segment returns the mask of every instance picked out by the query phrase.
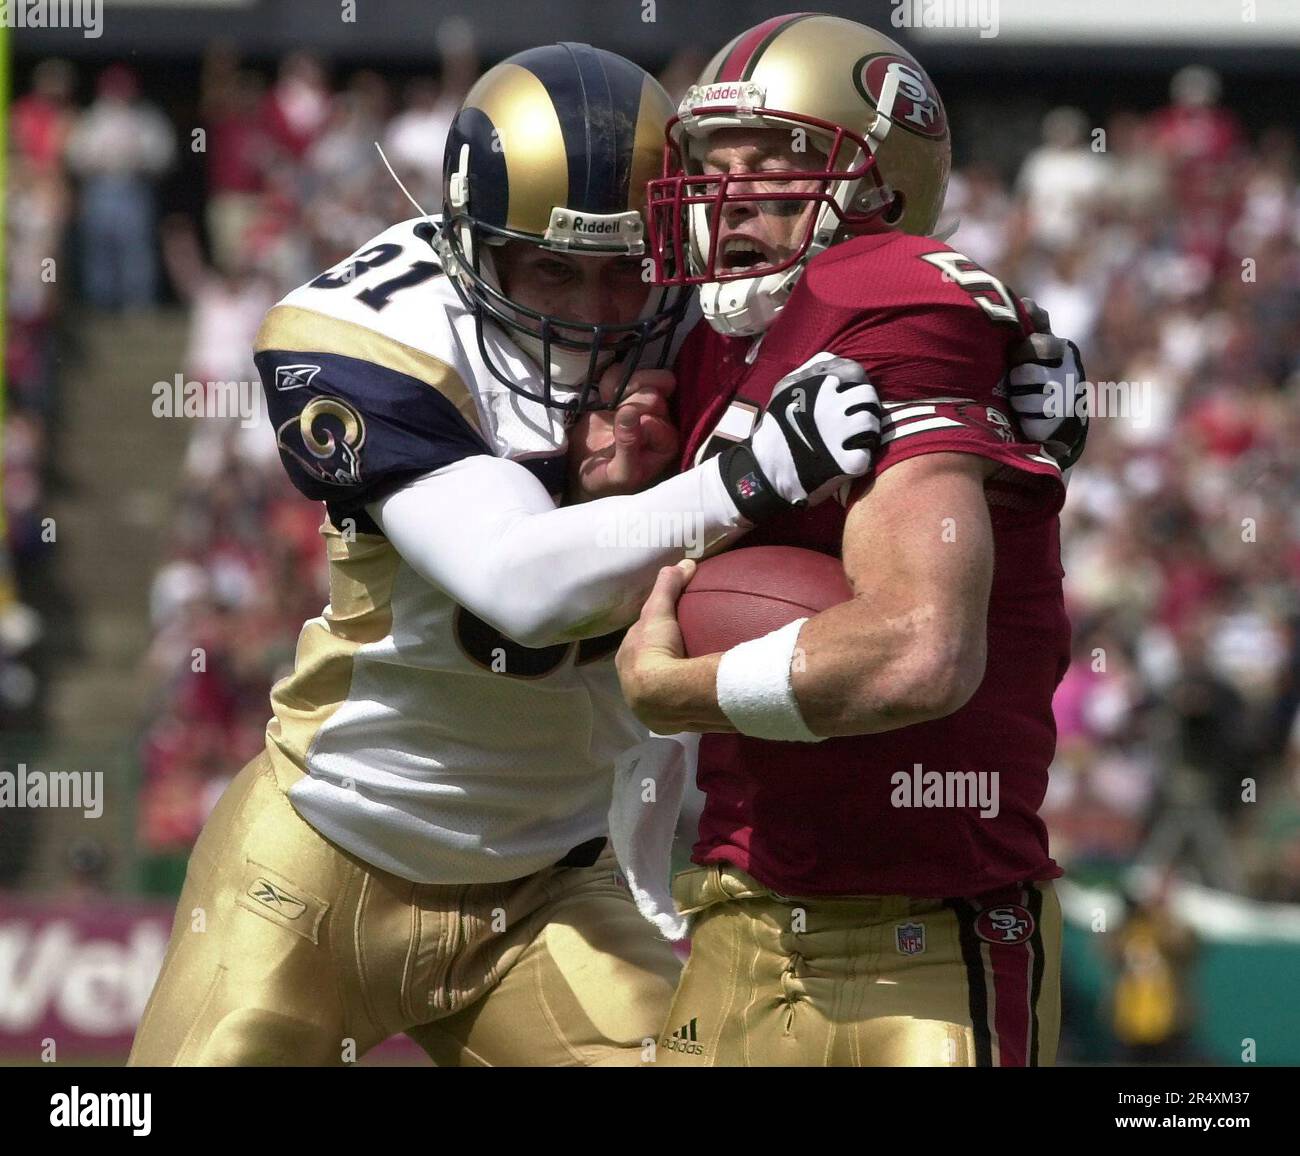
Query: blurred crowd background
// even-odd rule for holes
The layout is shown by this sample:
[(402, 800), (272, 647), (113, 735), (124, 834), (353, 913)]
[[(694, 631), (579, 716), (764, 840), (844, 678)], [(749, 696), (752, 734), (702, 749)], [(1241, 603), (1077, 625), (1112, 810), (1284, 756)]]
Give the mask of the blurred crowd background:
[[(1008, 144), (992, 116), (961, 115), (962, 88), (932, 69), (960, 134), (945, 217), (960, 222), (950, 244), (1049, 310), (1055, 330), (1079, 343), (1092, 381), (1126, 383), (1124, 412), (1096, 418), (1085, 460), (1073, 473), (1061, 529), (1076, 661), (1057, 694), (1059, 749), (1046, 808), (1055, 854), (1074, 881), (1124, 897), (1124, 934), (1114, 939), (1100, 1055), (1198, 1058), (1187, 1029), (1196, 1012), (1186, 979), (1196, 937), (1166, 900), (1175, 881), (1270, 904), (1300, 904), (1300, 212), (1295, 119), (1244, 118), (1216, 70), (1195, 64), (1163, 73), (1157, 99), (1116, 108), (1054, 103), (1050, 83), (1034, 99), (1033, 131)], [(447, 20), (428, 69), (351, 68), (304, 51), (253, 62), (221, 43), (163, 89), (133, 60), (76, 65), (51, 56), (20, 68), (9, 113), (4, 491), (8, 556), (0, 576), (0, 722), (39, 744), (50, 680), (60, 677), (39, 644), (52, 612), (41, 518), (60, 479), (59, 414), (78, 400), (77, 329), (85, 315), (139, 320), (184, 310), (186, 379), (255, 381), (250, 348), (263, 312), (280, 296), (413, 210), (376, 158), (377, 140), (420, 205), (439, 206), (443, 139), (460, 100), (485, 64), (468, 23)], [(175, 895), (191, 844), (223, 787), (262, 743), (269, 685), (289, 669), (299, 626), (326, 602), (318, 510), (287, 485), (267, 426), (195, 420), (172, 492), (164, 555), (149, 565), (149, 699), (130, 721), (134, 840), (76, 840), (66, 848), (66, 880), (45, 873), (39, 886)], [(651, 64), (678, 97), (706, 59), (692, 48)], [(21, 885), (37, 841), (12, 839), (0, 857), (0, 884)], [(30, 275), (52, 256), (69, 275), (43, 280)], [(191, 676), (195, 648), (206, 654), (205, 678)]]

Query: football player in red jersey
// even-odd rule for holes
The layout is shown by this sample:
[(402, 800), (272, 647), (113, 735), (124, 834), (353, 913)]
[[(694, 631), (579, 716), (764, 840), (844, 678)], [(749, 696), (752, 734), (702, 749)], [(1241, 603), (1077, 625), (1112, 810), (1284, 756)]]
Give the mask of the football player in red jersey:
[[(676, 364), (684, 465), (737, 451), (780, 378), (821, 349), (863, 365), (886, 409), (881, 448), (871, 478), (816, 508), (779, 513), (744, 541), (810, 548), (842, 557), (854, 599), (722, 654), (686, 659), (673, 608), (693, 563), (667, 568), (618, 655), (622, 685), (633, 710), (657, 732), (702, 731), (697, 781), (707, 796), (691, 868), (673, 886), (679, 909), (694, 916), (692, 952), (661, 1040), (661, 1064), (1033, 1065), (1053, 1062), (1059, 1023), (1060, 913), (1040, 807), (1055, 743), (1051, 696), (1068, 663), (1069, 628), (1062, 597), (1057, 515), (1064, 492), (1061, 460), (1018, 435), (1002, 379), (1007, 356), (1034, 331), (1024, 307), (996, 277), (930, 235), (942, 204), (951, 154), (943, 104), (921, 65), (890, 39), (851, 21), (808, 14), (774, 18), (736, 38), (714, 58), (670, 125), (665, 178), (651, 184), (652, 237), (661, 282), (698, 285), (708, 326), (696, 327)], [(1053, 430), (1066, 463), (1082, 429), (1069, 419)], [(1072, 346), (1057, 367), (1065, 381), (1084, 377)], [(1024, 414), (1037, 427), (1052, 415)]]
[[(675, 987), (677, 957), (638, 914), (606, 839), (616, 759), (647, 737), (619, 697), (611, 640), (590, 641), (632, 620), (660, 565), (684, 556), (688, 542), (668, 534), (601, 548), (620, 524), (691, 518), (703, 543), (747, 531), (716, 461), (643, 487), (671, 461), (672, 430), (638, 442), (636, 469), (596, 436), (639, 438), (667, 374), (644, 366), (667, 345), (680, 314), (677, 290), (655, 291), (641, 279), (644, 193), (672, 105), (656, 81), (630, 61), (584, 44), (564, 43), (522, 51), (488, 71), (468, 93), (446, 141), (443, 218), (401, 221), (283, 299), (264, 319), (255, 353), (282, 462), (303, 497), (323, 504), (330, 603), (303, 626), (292, 672), (273, 688), (265, 748), (241, 770), (211, 815), (192, 854), (166, 958), (137, 1032), (129, 1062), (146, 1065), (348, 1064), (391, 1035), (405, 1032), (440, 1066), (640, 1064)], [(838, 389), (818, 415), (823, 483), (866, 474), (880, 425), (875, 393), (857, 368), (840, 363)], [(769, 477), (790, 477), (790, 451), (767, 438), (753, 457)], [(587, 414), (571, 490), (565, 495), (572, 418)], [(607, 413), (621, 396), (634, 412)], [(618, 484), (641, 492), (611, 497)]]

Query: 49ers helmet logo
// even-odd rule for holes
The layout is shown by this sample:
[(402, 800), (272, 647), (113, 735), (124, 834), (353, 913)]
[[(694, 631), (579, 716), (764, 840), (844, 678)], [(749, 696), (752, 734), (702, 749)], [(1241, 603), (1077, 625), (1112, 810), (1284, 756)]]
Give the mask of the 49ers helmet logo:
[(853, 79), (858, 92), (873, 108), (877, 108), (887, 80), (892, 73), (897, 83), (892, 108), (881, 110), (892, 119), (893, 124), (925, 137), (942, 140), (948, 131), (944, 108), (929, 79), (914, 62), (895, 54), (875, 54), (863, 57), (855, 64)]
[(1035, 928), (1034, 918), (1023, 906), (1012, 904), (1005, 904), (988, 908), (981, 912), (975, 920), (974, 928), (977, 935), (986, 942), (1005, 945), (1015, 945), (1025, 942), (1033, 935)]

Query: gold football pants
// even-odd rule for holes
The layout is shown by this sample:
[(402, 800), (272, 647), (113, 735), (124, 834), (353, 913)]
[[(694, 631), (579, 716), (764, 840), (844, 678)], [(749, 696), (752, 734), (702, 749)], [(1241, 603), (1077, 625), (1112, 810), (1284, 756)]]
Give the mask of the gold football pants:
[(592, 867), (553, 868), (501, 884), (435, 885), (412, 883), (368, 865), (329, 842), (296, 814), (264, 754), (245, 767), (217, 805), (193, 851), (163, 967), (138, 1030), (129, 1062), (135, 1065), (341, 1064), (352, 1061), (388, 1037), (405, 1031), (441, 1066), (637, 1064), (660, 1028), (680, 969), (672, 950), (637, 912), (608, 849)]
[(800, 900), (780, 897), (735, 868), (714, 866), (685, 871), (673, 883), (678, 908), (694, 914), (691, 951), (657, 1050), (659, 1066), (764, 1065), (833, 1066), (1016, 1066), (1054, 1063), (1059, 1030), (1060, 909), (1050, 881), (1014, 887), (975, 899), (931, 900), (892, 896)]

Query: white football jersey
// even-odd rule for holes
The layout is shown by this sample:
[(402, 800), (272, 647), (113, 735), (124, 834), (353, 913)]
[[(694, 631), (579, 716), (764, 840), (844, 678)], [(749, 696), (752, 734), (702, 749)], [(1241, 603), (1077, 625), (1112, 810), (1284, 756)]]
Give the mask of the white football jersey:
[[(562, 414), (512, 392), (487, 369), (479, 349), (474, 318), (438, 265), (426, 221), (417, 219), (389, 228), (339, 265), (290, 293), (266, 315), (255, 354), (282, 459), (299, 490), (328, 506), (323, 533), (330, 558), (330, 604), (301, 631), (294, 672), (274, 687), (267, 745), (295, 809), (321, 833), (365, 861), (415, 882), (478, 883), (511, 880), (553, 864), (578, 844), (606, 833), (613, 760), (646, 734), (623, 702), (613, 664), (615, 638), (530, 649), (505, 638), (412, 570), (365, 513), (365, 506), (425, 474), (475, 452), (521, 461), (560, 499), (565, 479), (566, 434)], [(495, 363), (537, 388), (538, 370), (495, 326), (484, 325)]]

